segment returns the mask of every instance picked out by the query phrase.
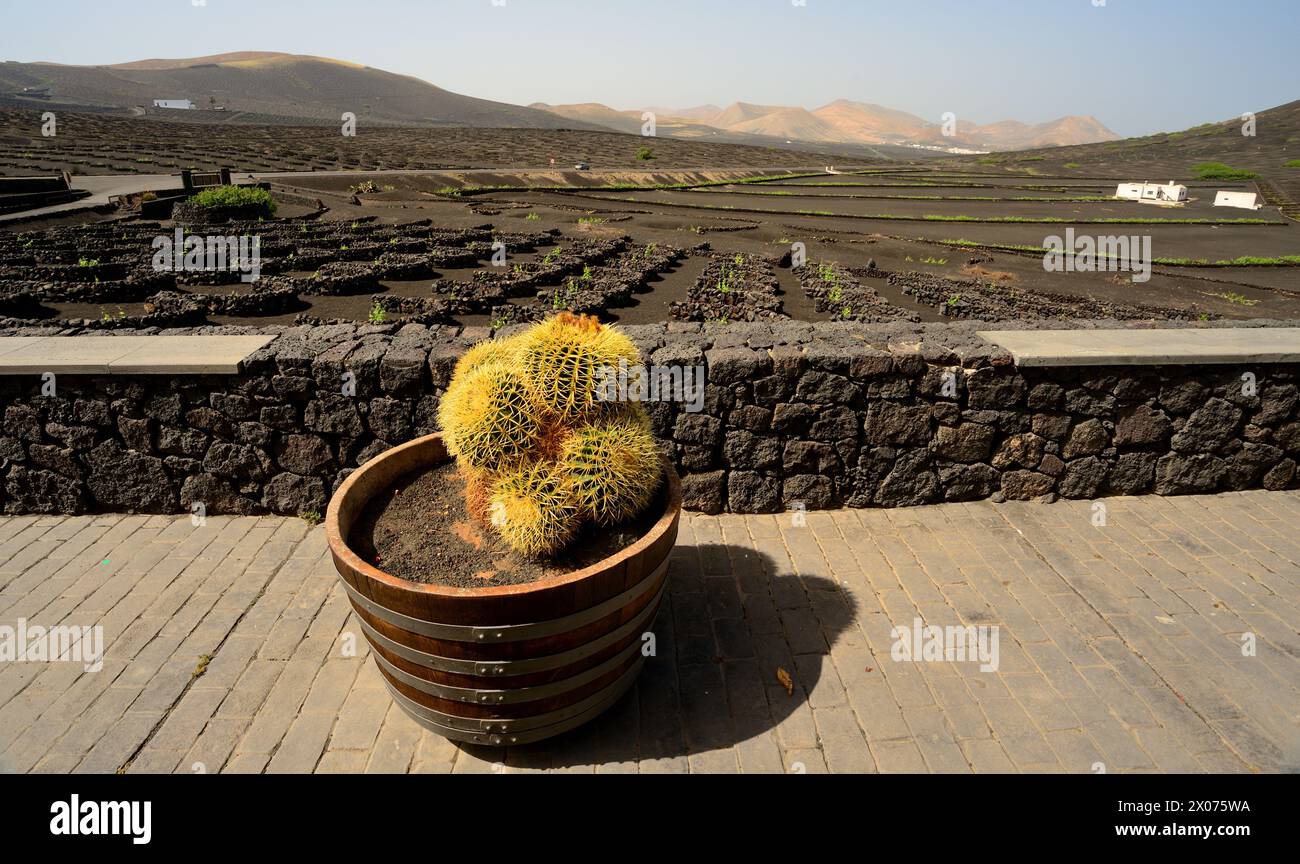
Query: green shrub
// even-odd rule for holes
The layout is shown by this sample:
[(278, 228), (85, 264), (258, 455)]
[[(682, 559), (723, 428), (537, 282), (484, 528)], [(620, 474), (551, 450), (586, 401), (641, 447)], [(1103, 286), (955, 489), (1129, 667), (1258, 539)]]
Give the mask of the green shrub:
[(1233, 168), (1223, 163), (1217, 162), (1205, 162), (1193, 166), (1193, 170), (1199, 180), (1218, 180), (1231, 181), (1256, 179), (1259, 175), (1253, 172)]
[(262, 215), (271, 216), (276, 212), (276, 203), (268, 191), (257, 187), (220, 186), (206, 189), (191, 197), (189, 201), (203, 207), (234, 207), (255, 206), (259, 208)]
[(1295, 159), (1284, 163), (1282, 167), (1289, 168), (1300, 168), (1300, 159)]
[(641, 147), (636, 154), (636, 159), (640, 161), (649, 161), (655, 158), (651, 149), (647, 147)]
[(1209, 295), (1226, 301), (1233, 304), (1251, 307), (1258, 305), (1259, 300), (1252, 300), (1237, 292), (1221, 292), (1217, 293), (1209, 293)]

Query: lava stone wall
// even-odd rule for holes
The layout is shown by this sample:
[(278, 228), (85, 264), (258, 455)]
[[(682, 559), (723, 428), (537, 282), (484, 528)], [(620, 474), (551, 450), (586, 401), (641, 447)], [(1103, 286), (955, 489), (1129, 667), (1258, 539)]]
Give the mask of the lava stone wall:
[[(656, 432), (673, 451), (689, 508), (711, 512), (773, 512), (790, 507), (903, 506), (945, 501), (1190, 493), (1296, 486), (1300, 441), (1300, 369), (1294, 365), (1017, 369), (1007, 354), (974, 335), (975, 325), (760, 324), (670, 324), (627, 328), (651, 364), (708, 367), (703, 412), (689, 413), (676, 403), (648, 404)], [(40, 378), (0, 377), (0, 503), (5, 513), (182, 512), (201, 502), (209, 513), (323, 513), (330, 494), (355, 467), (391, 446), (435, 430), (437, 403), (458, 356), (488, 331), (476, 328), (345, 325), (277, 329), (280, 338), (248, 360), (244, 374), (218, 376), (58, 376), (56, 395), (42, 396)], [(249, 333), (253, 328), (203, 328), (169, 333)]]

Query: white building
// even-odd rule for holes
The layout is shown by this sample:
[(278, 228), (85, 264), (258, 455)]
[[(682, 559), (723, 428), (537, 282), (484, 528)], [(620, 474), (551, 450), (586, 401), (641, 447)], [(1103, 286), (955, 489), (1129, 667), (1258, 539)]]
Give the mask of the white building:
[(159, 108), (181, 110), (195, 110), (195, 105), (191, 100), (185, 99), (176, 100), (162, 99), (154, 99), (152, 107)]
[(1171, 180), (1169, 184), (1137, 183), (1119, 184), (1115, 197), (1120, 199), (1156, 203), (1163, 203), (1170, 204), (1187, 202), (1188, 190), (1186, 186), (1177, 184)]
[(1216, 195), (1214, 206), (1219, 207), (1230, 207), (1255, 210), (1260, 209), (1263, 205), (1258, 202), (1258, 197), (1256, 193), (1230, 191), (1219, 191)]

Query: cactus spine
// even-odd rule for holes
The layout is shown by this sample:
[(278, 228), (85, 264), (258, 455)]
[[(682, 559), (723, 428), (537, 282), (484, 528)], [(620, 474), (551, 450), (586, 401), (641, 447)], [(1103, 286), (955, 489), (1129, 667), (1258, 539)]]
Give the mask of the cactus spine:
[(454, 367), (453, 378), (466, 374), (481, 366), (491, 363), (509, 363), (514, 357), (514, 347), (509, 340), (485, 340), (474, 345), (458, 360)]
[(585, 521), (609, 527), (636, 517), (650, 504), (663, 479), (663, 459), (641, 405), (607, 402), (600, 391), (605, 375), (624, 364), (638, 366), (640, 354), (627, 336), (593, 318), (565, 313), (540, 323), (516, 337), (477, 344), (459, 361), (438, 412), (448, 451), (456, 457), (466, 479), (467, 507), (471, 515), (487, 521), (514, 550), (529, 556), (553, 556), (572, 540)]
[(512, 366), (498, 361), (480, 363), (452, 382), (439, 407), (439, 422), (445, 432), (448, 451), (471, 470), (491, 472), (507, 469), (525, 460), (543, 432), (531, 408), (528, 388)]
[(600, 400), (600, 387), (608, 370), (618, 370), (621, 361), (630, 366), (639, 364), (639, 353), (630, 339), (620, 332), (603, 326), (596, 319), (564, 313), (540, 324), (521, 336), (518, 357), (519, 368), (541, 415), (568, 424), (580, 422), (603, 404)]
[(583, 514), (603, 526), (616, 525), (638, 515), (650, 502), (661, 481), (661, 455), (643, 411), (637, 406), (635, 411), (630, 410), (592, 423), (573, 431), (565, 442), (561, 464), (573, 489), (575, 501)]
[(490, 521), (510, 546), (526, 555), (540, 556), (554, 554), (571, 539), (579, 525), (575, 506), (562, 474), (553, 462), (536, 462), (500, 475), (493, 488), (489, 506)]

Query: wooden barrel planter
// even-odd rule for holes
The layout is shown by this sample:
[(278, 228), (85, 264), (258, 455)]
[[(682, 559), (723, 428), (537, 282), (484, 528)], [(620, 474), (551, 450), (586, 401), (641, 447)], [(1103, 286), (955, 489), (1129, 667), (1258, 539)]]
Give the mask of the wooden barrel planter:
[(452, 740), (499, 746), (538, 741), (579, 726), (611, 706), (633, 684), (644, 660), (642, 635), (651, 629), (667, 584), (668, 559), (677, 535), (681, 504), (679, 479), (667, 463), (662, 515), (645, 536), (617, 554), (584, 569), (526, 585), (463, 588), (415, 583), (391, 576), (364, 561), (346, 544), (351, 527), (372, 498), (391, 489), (407, 474), (445, 462), (449, 458), (438, 434), (395, 447), (355, 471), (332, 497), (326, 517), (326, 533), (334, 561), (388, 689), (398, 704), (423, 727)]

